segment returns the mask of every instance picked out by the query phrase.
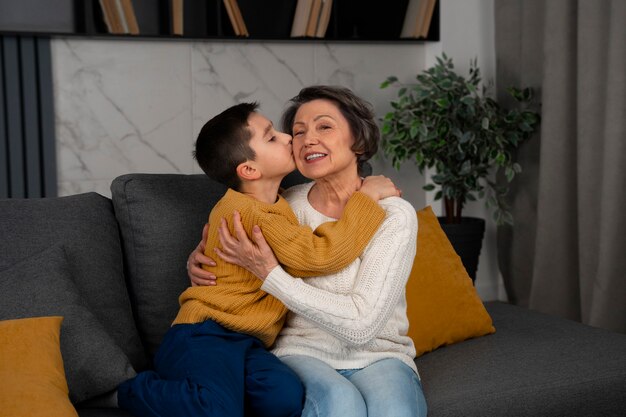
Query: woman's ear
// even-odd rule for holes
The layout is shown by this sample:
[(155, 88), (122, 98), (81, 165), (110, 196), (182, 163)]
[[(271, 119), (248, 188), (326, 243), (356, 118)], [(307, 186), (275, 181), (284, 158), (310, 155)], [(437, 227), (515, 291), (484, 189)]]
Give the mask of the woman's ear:
[(241, 180), (247, 181), (251, 181), (259, 179), (261, 175), (261, 173), (254, 162), (254, 161), (247, 160), (237, 166), (236, 170), (237, 174)]

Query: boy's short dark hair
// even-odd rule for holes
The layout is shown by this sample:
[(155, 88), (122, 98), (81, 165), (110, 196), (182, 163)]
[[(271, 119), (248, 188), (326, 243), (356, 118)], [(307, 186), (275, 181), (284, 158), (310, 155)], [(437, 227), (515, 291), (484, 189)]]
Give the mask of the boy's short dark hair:
[(254, 150), (248, 145), (253, 133), (248, 127), (248, 119), (251, 113), (255, 112), (258, 107), (257, 101), (250, 103), (240, 103), (229, 108), (212, 118), (203, 126), (197, 138), (193, 156), (207, 176), (237, 191), (242, 183), (236, 172), (237, 166), (247, 160), (254, 160), (256, 156)]
[(283, 114), (281, 122), (283, 132), (292, 132), (295, 116), (299, 108), (304, 104), (317, 99), (325, 99), (334, 102), (348, 122), (355, 141), (351, 150), (356, 153), (359, 174), (365, 175), (367, 162), (377, 152), (380, 140), (380, 133), (371, 104), (359, 97), (348, 88), (337, 86), (317, 85), (303, 88), (298, 95), (289, 100), (289, 105)]

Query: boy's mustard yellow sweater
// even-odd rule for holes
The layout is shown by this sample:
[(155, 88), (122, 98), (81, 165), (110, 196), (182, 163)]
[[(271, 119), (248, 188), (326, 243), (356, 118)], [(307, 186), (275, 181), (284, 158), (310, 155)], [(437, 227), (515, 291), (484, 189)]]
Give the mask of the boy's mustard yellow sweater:
[(250, 237), (253, 225), (259, 225), (266, 240), (273, 250), (278, 260), (289, 273), (295, 276), (306, 277), (331, 274), (345, 268), (360, 255), (384, 219), (386, 213), (378, 204), (361, 192), (355, 192), (349, 201), (342, 217), (338, 221), (321, 224), (314, 232), (309, 226), (300, 225), (286, 200), (280, 196), (275, 204), (267, 204), (230, 189), (214, 207), (209, 216), (209, 227), (206, 254), (215, 259), (217, 267), (204, 267), (217, 276), (217, 286), (188, 287), (179, 298), (181, 307), (173, 324), (196, 323), (210, 319), (231, 330), (248, 334), (257, 337), (268, 347), (272, 345), (284, 322), (287, 310), (279, 300), (261, 290), (262, 281), (244, 268), (224, 262), (213, 253), (213, 248), (220, 246), (217, 229), (224, 217), (233, 233), (232, 218), (234, 210), (239, 211), (244, 228)]

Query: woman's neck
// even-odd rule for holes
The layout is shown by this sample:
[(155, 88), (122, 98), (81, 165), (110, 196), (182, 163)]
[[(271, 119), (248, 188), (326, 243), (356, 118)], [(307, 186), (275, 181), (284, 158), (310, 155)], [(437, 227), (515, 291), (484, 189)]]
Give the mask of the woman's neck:
[(316, 180), (308, 195), (309, 203), (319, 212), (329, 217), (338, 219), (342, 215), (346, 205), (352, 194), (360, 188), (362, 180), (355, 171), (352, 175), (330, 176)]

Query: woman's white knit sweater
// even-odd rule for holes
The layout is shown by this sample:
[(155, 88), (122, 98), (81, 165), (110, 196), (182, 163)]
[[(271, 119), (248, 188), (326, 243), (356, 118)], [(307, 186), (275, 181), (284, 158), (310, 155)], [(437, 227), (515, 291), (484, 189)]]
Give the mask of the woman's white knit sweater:
[[(289, 275), (279, 266), (271, 271), (261, 288), (281, 300), (290, 311), (285, 325), (278, 337), (272, 351), (278, 356), (303, 355), (314, 357), (327, 363), (335, 369), (360, 369), (384, 358), (398, 358), (417, 372), (414, 361), (415, 349), (412, 340), (407, 336), (408, 322), (406, 311), (405, 287), (411, 270), (416, 251), (417, 221), (415, 209), (402, 198), (392, 197), (379, 201), (386, 212), (386, 218), (360, 257), (347, 267), (336, 274), (310, 279), (295, 278)], [(289, 202), (300, 222), (313, 228), (332, 219), (316, 211), (310, 204), (307, 197), (313, 182), (289, 188), (283, 195)]]

